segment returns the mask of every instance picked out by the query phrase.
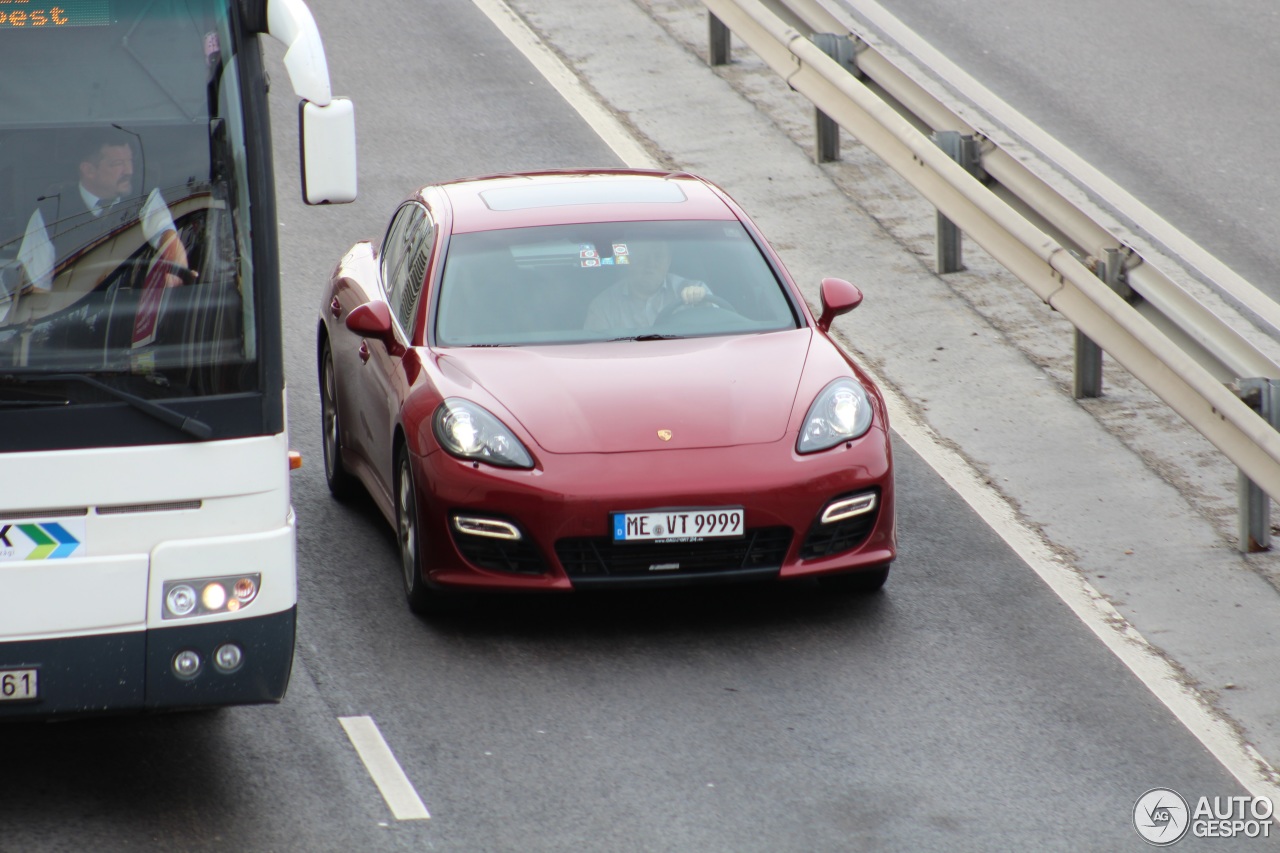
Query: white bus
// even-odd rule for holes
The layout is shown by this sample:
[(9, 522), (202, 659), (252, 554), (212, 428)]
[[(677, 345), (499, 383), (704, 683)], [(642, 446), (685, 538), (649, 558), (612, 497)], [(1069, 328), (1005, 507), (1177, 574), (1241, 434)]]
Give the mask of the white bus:
[(296, 611), (295, 530), (290, 494), (274, 183), (261, 33), (285, 42), (284, 66), (300, 99), (304, 200), (309, 203), (346, 202), (355, 198), (355, 134), (351, 102), (333, 98), (315, 19), (301, 0), (0, 0), (0, 719), (276, 702), (284, 696), (292, 665)]

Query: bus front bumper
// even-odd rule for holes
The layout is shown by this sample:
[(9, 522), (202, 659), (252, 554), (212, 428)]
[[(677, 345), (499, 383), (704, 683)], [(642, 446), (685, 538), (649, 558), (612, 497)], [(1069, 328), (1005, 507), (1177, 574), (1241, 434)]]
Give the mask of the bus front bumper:
[[(285, 694), (292, 666), (296, 620), (296, 606), (282, 612), (256, 617), (159, 628), (143, 631), (0, 643), (0, 720), (179, 709), (279, 702)], [(239, 649), (238, 664), (227, 667), (238, 655), (224, 650), (220, 667), (218, 650), (227, 645)]]

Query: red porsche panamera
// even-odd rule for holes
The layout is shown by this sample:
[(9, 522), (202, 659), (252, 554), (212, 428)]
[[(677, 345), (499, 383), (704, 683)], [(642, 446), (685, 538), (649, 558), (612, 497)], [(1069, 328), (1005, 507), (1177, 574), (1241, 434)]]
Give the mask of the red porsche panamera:
[(884, 403), (875, 387), (827, 336), (831, 321), (861, 302), (857, 287), (835, 278), (821, 282), (822, 313), (815, 317), (759, 230), (722, 190), (692, 175), (620, 170), (503, 175), (424, 187), (397, 207), (381, 244), (359, 242), (340, 259), (324, 296), (317, 339), (327, 485), (341, 499), (363, 485), (397, 533), (410, 608), (427, 613), (461, 590), (562, 591), (814, 576), (867, 592), (883, 585), (896, 548), (893, 469)]

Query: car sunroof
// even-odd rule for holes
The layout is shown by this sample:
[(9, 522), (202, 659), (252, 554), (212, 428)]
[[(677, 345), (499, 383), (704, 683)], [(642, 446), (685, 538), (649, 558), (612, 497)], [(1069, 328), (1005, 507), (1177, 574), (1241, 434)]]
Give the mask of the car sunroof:
[(678, 203), (688, 199), (677, 184), (668, 181), (594, 180), (506, 187), (483, 191), (479, 194), (488, 208), (495, 211), (508, 211), (544, 207), (599, 204)]

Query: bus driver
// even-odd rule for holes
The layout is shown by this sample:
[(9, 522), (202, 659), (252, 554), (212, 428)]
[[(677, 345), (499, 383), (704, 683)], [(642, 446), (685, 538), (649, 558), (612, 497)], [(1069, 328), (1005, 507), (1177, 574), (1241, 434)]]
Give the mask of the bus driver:
[(138, 197), (129, 196), (133, 186), (133, 150), (129, 137), (123, 132), (113, 128), (91, 131), (83, 136), (78, 146), (77, 180), (58, 185), (39, 199), (42, 203), (31, 216), (17, 257), (26, 274), (27, 288), (37, 292), (50, 292), (56, 263), (91, 245), (129, 222), (140, 219), (143, 233), (161, 261), (166, 262), (165, 283), (169, 288), (194, 279), (195, 273), (189, 269), (187, 253), (178, 235), (172, 216), (157, 188), (153, 190), (139, 208)]

